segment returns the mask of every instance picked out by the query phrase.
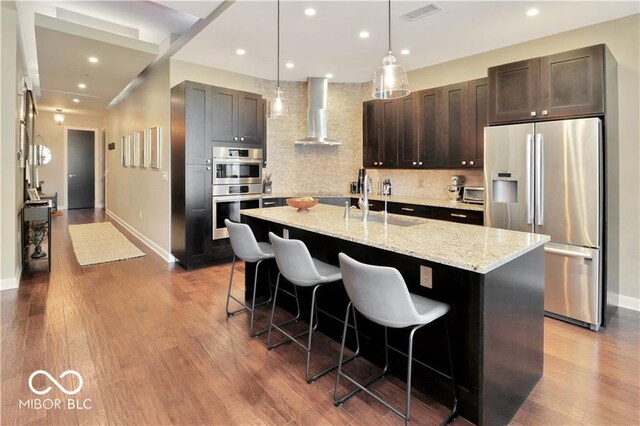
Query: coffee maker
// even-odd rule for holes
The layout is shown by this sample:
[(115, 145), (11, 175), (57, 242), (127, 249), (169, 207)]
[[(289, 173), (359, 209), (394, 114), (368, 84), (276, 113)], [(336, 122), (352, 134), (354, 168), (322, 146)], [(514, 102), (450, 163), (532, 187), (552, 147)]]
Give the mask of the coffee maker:
[(453, 202), (459, 201), (462, 197), (465, 180), (464, 176), (459, 176), (455, 175), (451, 177), (451, 181), (450, 185), (445, 186), (445, 193), (450, 201)]

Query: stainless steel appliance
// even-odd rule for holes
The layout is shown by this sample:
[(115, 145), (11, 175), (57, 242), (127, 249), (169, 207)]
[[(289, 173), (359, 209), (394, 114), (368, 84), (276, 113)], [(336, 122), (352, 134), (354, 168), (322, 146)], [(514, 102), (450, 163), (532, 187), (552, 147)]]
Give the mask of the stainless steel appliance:
[(455, 202), (460, 200), (462, 196), (463, 192), (463, 187), (465, 180), (464, 176), (457, 176), (455, 175), (451, 177), (451, 184), (446, 186), (445, 187), (445, 193), (449, 199), (449, 201)]
[(596, 329), (602, 324), (603, 299), (603, 191), (602, 123), (599, 118), (581, 119), (490, 127), (485, 128), (485, 142), (484, 175), (486, 193), (485, 226), (551, 235), (551, 242), (545, 245), (545, 310), (549, 314)]
[(228, 232), (224, 222), (227, 218), (233, 221), (240, 222), (240, 209), (258, 208), (262, 206), (262, 194), (263, 190), (262, 173), (262, 149), (245, 147), (213, 147), (212, 216), (212, 240), (228, 238)]
[(485, 191), (484, 187), (474, 186), (465, 186), (463, 192), (463, 202), (467, 203), (478, 204), (484, 204), (485, 196)]
[(213, 185), (230, 184), (249, 184), (262, 183), (262, 149), (245, 147), (213, 147)]
[(262, 207), (262, 184), (236, 184), (232, 185), (213, 185), (212, 210), (212, 240), (228, 238), (228, 232), (224, 222), (227, 218), (236, 222), (240, 222), (240, 209), (258, 208)]

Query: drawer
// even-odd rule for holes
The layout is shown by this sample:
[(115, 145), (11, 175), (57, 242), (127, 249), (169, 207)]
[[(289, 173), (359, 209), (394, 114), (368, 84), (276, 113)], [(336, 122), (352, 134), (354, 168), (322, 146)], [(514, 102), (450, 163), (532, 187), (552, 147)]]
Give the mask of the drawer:
[(388, 208), (388, 213), (398, 214), (417, 217), (426, 218), (432, 218), (432, 207), (428, 206), (408, 204), (394, 203), (389, 203)]
[(280, 197), (272, 198), (265, 198), (263, 197), (262, 207), (264, 208), (277, 207), (285, 205), (285, 203), (284, 198), (278, 198)]
[(453, 222), (471, 224), (483, 226), (483, 212), (479, 211), (475, 211), (434, 207), (433, 210), (433, 214), (432, 218), (438, 220), (443, 220)]

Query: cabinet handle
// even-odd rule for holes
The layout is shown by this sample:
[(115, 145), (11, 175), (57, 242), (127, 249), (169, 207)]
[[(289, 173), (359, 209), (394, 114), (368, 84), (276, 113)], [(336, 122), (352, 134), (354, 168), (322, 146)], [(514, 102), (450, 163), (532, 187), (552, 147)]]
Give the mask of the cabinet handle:
[(209, 160), (208, 158), (206, 161), (207, 164), (210, 164), (211, 162), (210, 158)]
[(417, 162), (414, 161), (413, 164), (414, 166), (417, 165)]
[(548, 111), (547, 110), (543, 110), (542, 113), (543, 116), (547, 116), (548, 115)]
[(423, 165), (423, 162), (421, 161), (417, 164), (422, 165)]
[(463, 214), (451, 213), (450, 216), (454, 217), (463, 218), (467, 218), (467, 215)]
[(373, 207), (375, 205), (373, 203), (369, 203), (369, 207)]
[(240, 140), (243, 141), (244, 141), (244, 137), (240, 137)]
[(374, 162), (374, 165), (378, 165), (378, 162)]
[(211, 170), (211, 167), (206, 167), (206, 170)]
[(462, 165), (466, 165), (466, 161), (462, 161)]
[(263, 202), (263, 205), (266, 206), (275, 205), (275, 202)]
[(380, 162), (379, 161), (379, 165), (382, 165), (384, 163)]
[(474, 165), (474, 161), (470, 161), (469, 163), (470, 165)]
[(416, 209), (406, 207), (402, 207), (401, 210), (405, 211), (414, 212), (415, 210)]
[(530, 113), (531, 117), (534, 117), (538, 114), (534, 111), (533, 111)]
[(238, 140), (238, 137), (234, 137), (233, 140), (236, 141)]

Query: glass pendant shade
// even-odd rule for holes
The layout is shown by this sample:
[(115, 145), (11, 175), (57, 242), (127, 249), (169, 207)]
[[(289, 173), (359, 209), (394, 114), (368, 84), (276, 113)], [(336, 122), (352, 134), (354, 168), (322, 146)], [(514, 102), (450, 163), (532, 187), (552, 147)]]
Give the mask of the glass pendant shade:
[(62, 114), (62, 110), (60, 109), (56, 109), (57, 112), (53, 114), (54, 121), (57, 125), (61, 125), (64, 122), (65, 116), (66, 115)]
[(282, 96), (282, 92), (279, 87), (275, 91), (273, 97), (268, 100), (267, 105), (267, 114), (266, 114), (268, 118), (272, 118), (289, 117), (289, 104), (287, 99)]
[(383, 65), (377, 68), (374, 73), (373, 82), (373, 88), (372, 95), (374, 99), (392, 99), (404, 97), (410, 94), (407, 74), (404, 66), (396, 64), (396, 59), (390, 50), (387, 55), (383, 58)]

